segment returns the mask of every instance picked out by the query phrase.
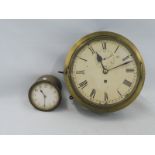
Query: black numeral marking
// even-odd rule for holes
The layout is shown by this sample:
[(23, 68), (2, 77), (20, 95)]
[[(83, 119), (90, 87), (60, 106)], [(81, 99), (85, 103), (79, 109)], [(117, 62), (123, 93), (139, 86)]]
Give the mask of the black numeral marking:
[(118, 45), (114, 52), (115, 53), (116, 53), (119, 47), (119, 45)]
[(90, 45), (88, 45), (88, 47), (92, 53), (93, 54), (95, 54), (95, 52), (92, 46)]
[(106, 103), (108, 100), (108, 95), (106, 91), (104, 94), (104, 99)]
[(124, 84), (129, 87), (133, 84), (129, 81), (127, 80), (124, 80), (123, 83)]
[(83, 88), (82, 89), (86, 87), (88, 84), (87, 80), (84, 81), (79, 84), (79, 88)]
[(126, 69), (126, 72), (134, 72), (134, 69)]
[(122, 95), (118, 89), (117, 92), (122, 98)]
[(107, 47), (106, 46), (106, 42), (102, 42), (102, 47), (105, 51)]
[(127, 56), (122, 59), (123, 61), (127, 60), (130, 56)]
[(96, 90), (94, 88), (90, 94), (90, 97), (94, 98), (96, 94)]
[(86, 62), (87, 60), (83, 58), (80, 57), (78, 58)]
[(85, 74), (85, 71), (83, 70), (79, 71), (76, 71), (76, 74)]

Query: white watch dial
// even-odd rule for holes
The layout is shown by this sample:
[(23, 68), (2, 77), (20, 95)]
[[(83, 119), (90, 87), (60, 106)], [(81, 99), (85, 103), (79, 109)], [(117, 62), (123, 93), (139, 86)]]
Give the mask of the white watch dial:
[(56, 107), (60, 99), (59, 93), (57, 89), (52, 85), (48, 83), (44, 82), (40, 82), (42, 83), (39, 83), (32, 88), (31, 95), (31, 100), (34, 106), (38, 108), (39, 109), (43, 110), (47, 111), (45, 110), (50, 110)]

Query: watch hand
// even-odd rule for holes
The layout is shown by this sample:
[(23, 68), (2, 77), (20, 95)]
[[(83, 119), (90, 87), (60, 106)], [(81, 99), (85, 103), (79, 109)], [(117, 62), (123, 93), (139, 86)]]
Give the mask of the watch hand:
[(43, 96), (45, 96), (42, 90), (39, 91), (41, 92)]
[(105, 68), (102, 62), (103, 58), (96, 52), (97, 56), (97, 61), (100, 62), (103, 70), (103, 73), (106, 74), (108, 70)]
[(47, 97), (41, 89), (40, 91), (46, 99), (46, 97)]
[(100, 62), (104, 59), (96, 52), (97, 56), (97, 61)]
[(102, 62), (102, 60), (105, 60), (91, 47), (93, 46), (88, 46), (88, 48), (93, 52), (91, 53), (96, 53), (97, 55), (97, 60), (100, 64), (101, 63), (102, 68), (103, 70), (103, 74), (107, 74), (108, 71), (104, 66)]
[(132, 62), (133, 61), (130, 61), (126, 62), (113, 68), (109, 69), (108, 71), (112, 70), (119, 67), (123, 66)]
[(42, 94), (44, 98), (44, 108), (45, 106), (46, 97), (47, 97), (41, 89), (40, 91)]

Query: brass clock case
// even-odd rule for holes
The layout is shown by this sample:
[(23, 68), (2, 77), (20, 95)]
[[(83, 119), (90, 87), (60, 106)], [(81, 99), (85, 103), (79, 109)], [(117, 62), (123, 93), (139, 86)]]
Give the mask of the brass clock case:
[[(144, 62), (141, 56), (139, 51), (133, 43), (123, 36), (119, 34), (113, 32), (101, 31), (102, 32), (98, 32), (92, 33), (84, 37), (75, 43), (71, 49), (70, 50), (66, 58), (64, 69), (64, 77), (66, 85), (70, 93), (73, 97), (76, 100), (82, 105), (95, 112), (113, 112), (121, 109), (127, 106), (133, 102), (139, 94), (141, 92), (145, 79), (145, 69)], [(80, 49), (91, 42), (95, 40), (101, 39), (105, 39), (105, 38), (120, 42), (122, 44), (126, 47), (131, 51), (136, 63), (138, 72), (137, 75), (137, 81), (135, 86), (131, 93), (125, 99), (121, 101), (116, 104), (108, 105), (97, 105), (83, 97), (76, 89), (71, 78), (71, 72), (73, 64), (74, 58)]]

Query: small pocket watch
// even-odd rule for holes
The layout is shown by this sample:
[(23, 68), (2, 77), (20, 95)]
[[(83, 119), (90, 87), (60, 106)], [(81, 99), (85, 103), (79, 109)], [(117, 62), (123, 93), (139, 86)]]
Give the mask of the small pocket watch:
[(143, 60), (138, 50), (133, 43), (123, 36), (119, 34), (111, 32), (95, 32), (84, 37), (77, 42), (71, 49), (67, 56), (65, 63), (64, 73), (66, 85), (74, 99), (89, 109), (96, 112), (111, 112), (119, 110), (129, 105), (139, 94), (143, 86), (145, 78), (145, 69)]
[(45, 75), (41, 77), (31, 86), (31, 87), (29, 91), (29, 98), (30, 102), (33, 106), (39, 110), (44, 111), (49, 111), (53, 110), (60, 104), (61, 100), (61, 91), (62, 87), (60, 81), (55, 77), (51, 75)]

